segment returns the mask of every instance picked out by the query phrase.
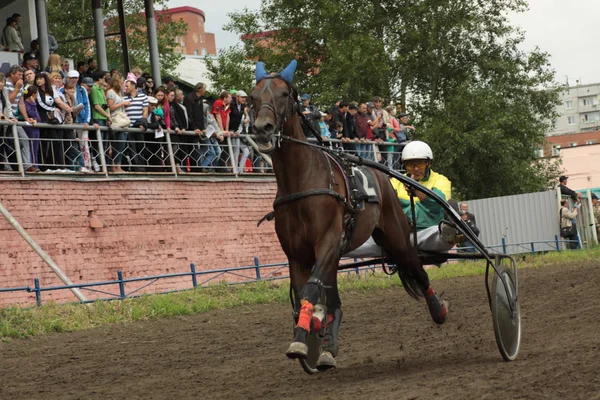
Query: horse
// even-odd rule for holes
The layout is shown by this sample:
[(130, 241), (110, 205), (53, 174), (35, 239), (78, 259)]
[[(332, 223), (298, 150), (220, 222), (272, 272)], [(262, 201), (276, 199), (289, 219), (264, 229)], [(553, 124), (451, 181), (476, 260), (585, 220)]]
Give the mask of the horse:
[[(379, 203), (363, 203), (361, 210), (353, 210), (349, 205), (347, 181), (342, 168), (337, 168), (325, 152), (309, 143), (302, 129), (300, 112), (297, 105), (298, 93), (292, 82), (297, 63), (294, 59), (281, 73), (267, 74), (263, 62), (258, 62), (256, 68), (256, 84), (249, 97), (255, 117), (253, 129), (259, 151), (270, 155), (277, 184), (277, 195), (274, 204), (275, 230), (281, 246), (289, 261), (290, 291), (295, 324), (293, 341), (286, 352), (288, 358), (305, 360), (308, 354), (307, 337), (313, 331), (325, 330), (317, 365), (318, 371), (337, 367), (338, 336), (342, 315), (337, 283), (337, 273), (342, 256), (357, 248), (371, 237), (385, 252), (390, 263), (396, 264), (398, 274), (407, 293), (415, 299), (425, 297), (433, 322), (444, 324), (447, 311), (446, 304), (442, 302), (431, 285), (415, 247), (411, 244), (409, 223), (388, 177), (381, 172), (368, 168), (374, 178), (374, 189)], [(353, 230), (346, 229), (350, 214), (352, 214)]]

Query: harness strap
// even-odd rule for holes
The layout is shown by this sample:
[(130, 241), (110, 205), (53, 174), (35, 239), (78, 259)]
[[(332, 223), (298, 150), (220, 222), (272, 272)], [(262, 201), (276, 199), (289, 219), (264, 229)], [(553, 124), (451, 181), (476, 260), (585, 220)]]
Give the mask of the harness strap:
[(319, 188), (315, 189), (311, 189), (279, 198), (275, 199), (273, 206), (274, 208), (280, 205), (299, 200), (307, 197), (319, 195), (327, 195), (335, 197), (338, 200), (350, 211), (352, 211), (352, 208), (345, 197), (341, 195), (335, 191), (329, 188)]

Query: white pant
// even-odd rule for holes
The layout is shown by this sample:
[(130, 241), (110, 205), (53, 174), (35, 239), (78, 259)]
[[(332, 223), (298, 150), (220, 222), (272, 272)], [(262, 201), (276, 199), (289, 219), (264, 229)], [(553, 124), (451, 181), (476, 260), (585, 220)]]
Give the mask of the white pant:
[[(417, 232), (417, 241), (419, 249), (427, 252), (444, 253), (448, 251), (454, 247), (454, 244), (442, 241), (438, 226), (433, 226)], [(381, 257), (385, 255), (384, 250), (375, 243), (374, 239), (371, 237), (359, 247), (351, 252), (343, 255), (344, 257), (357, 258)], [(413, 234), (411, 230), (411, 241), (413, 241)]]

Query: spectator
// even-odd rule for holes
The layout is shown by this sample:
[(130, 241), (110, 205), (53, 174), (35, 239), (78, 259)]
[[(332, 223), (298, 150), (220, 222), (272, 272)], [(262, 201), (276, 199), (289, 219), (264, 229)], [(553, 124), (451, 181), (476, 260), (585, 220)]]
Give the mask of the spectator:
[(48, 40), (49, 50), (49, 54), (53, 54), (54, 53), (58, 50), (59, 47), (58, 43), (53, 35), (49, 34), (48, 35)]
[[(126, 90), (124, 100), (130, 102), (130, 106), (125, 108), (126, 113), (131, 122), (133, 128), (137, 121), (143, 119), (147, 120), (149, 111), (148, 95), (138, 91), (137, 82), (129, 78), (125, 83)], [(146, 151), (144, 133), (138, 133), (128, 132), (128, 144), (130, 151), (130, 158), (133, 172), (144, 172), (145, 159), (149, 156)]]
[(342, 129), (341, 133), (336, 133), (336, 138), (340, 139), (345, 136), (344, 133), (348, 131), (346, 116), (349, 110), (349, 105), (346, 101), (341, 101), (332, 112), (332, 118), (330, 122), (330, 129), (333, 133), (337, 131), (337, 123), (340, 122), (342, 123)]
[[(387, 141), (390, 143), (398, 143), (398, 135), (400, 131), (400, 124), (398, 120), (392, 115), (394, 110), (391, 105), (384, 109), (388, 112), (390, 121), (387, 128), (388, 132), (388, 136)], [(398, 163), (398, 151), (399, 147), (391, 145), (386, 149), (387, 153), (386, 159), (388, 168), (394, 169)]]
[(568, 206), (569, 206), (567, 199), (561, 199), (561, 207), (559, 212), (560, 218), (560, 236), (565, 239), (569, 240), (568, 247), (573, 250), (578, 248), (577, 233), (576, 227), (573, 221), (577, 216), (578, 212), (578, 208), (576, 207), (571, 211)]
[[(92, 119), (93, 123), (102, 126), (106, 126), (112, 124), (112, 119), (109, 112), (104, 90), (105, 82), (105, 71), (97, 71), (94, 77), (94, 84), (90, 93), (90, 102), (92, 106)], [(100, 155), (98, 141), (94, 140), (92, 143), (91, 154), (93, 167), (96, 172), (100, 172), (99, 161), (101, 161), (97, 159)], [(103, 142), (108, 144), (108, 132), (103, 131), (101, 134)]]
[(30, 69), (26, 69), (24, 72), (24, 90), (28, 89), (30, 87), (29, 86), (33, 85), (35, 80), (36, 72)]
[(140, 67), (134, 67), (131, 71), (131, 73), (135, 75), (136, 79), (141, 77), (143, 72)]
[[(479, 228), (476, 225), (475, 220), (470, 218), (469, 215), (472, 215), (462, 209), (462, 205), (467, 203), (461, 203), (461, 209), (459, 213), (462, 219), (469, 227), (474, 234), (478, 237), (480, 232)], [(465, 239), (460, 245), (459, 247), (463, 248), (462, 252), (475, 252), (474, 248), (473, 243)]]
[(174, 81), (172, 77), (165, 77), (163, 81), (163, 85), (164, 85), (170, 90), (176, 89), (177, 88)]
[[(130, 106), (132, 102), (123, 100), (122, 95), (123, 80), (119, 74), (114, 74), (111, 78), (106, 98), (111, 117), (114, 120), (118, 113), (124, 112), (126, 107)], [(125, 172), (121, 167), (124, 150), (126, 146), (127, 132), (113, 132), (114, 140), (112, 147), (113, 151), (111, 172), (116, 173), (123, 173)]]
[(23, 38), (21, 28), (20, 29), (21, 15), (18, 13), (14, 13), (12, 16), (12, 20), (16, 22), (16, 28), (18, 35), (19, 39), (23, 44)]
[(568, 180), (568, 176), (560, 176), (559, 181), (561, 195), (565, 196), (569, 196), (572, 198), (574, 202), (579, 203), (582, 196), (582, 194), (578, 193), (567, 187)]
[(20, 31), (18, 25), (18, 20), (14, 18), (10, 18), (7, 23), (3, 31), (3, 44), (8, 50), (8, 51), (24, 53), (25, 49), (22, 40), (20, 36)]
[(186, 126), (186, 121), (180, 119), (180, 115), (177, 110), (176, 90), (167, 90), (167, 100), (170, 117), (170, 123), (171, 131), (175, 132), (170, 137), (172, 145), (172, 150), (175, 157), (175, 161), (177, 173), (181, 174), (184, 172), (181, 168), (182, 163), (186, 157), (182, 157), (182, 152), (180, 144), (182, 141), (182, 133), (185, 132)]
[(377, 122), (377, 124), (373, 130), (373, 133), (376, 139), (379, 139), (383, 141), (387, 140), (388, 137), (387, 128), (390, 121), (390, 117), (387, 111), (382, 108), (382, 100), (380, 96), (375, 96), (373, 100), (374, 107), (373, 114)]
[(94, 58), (90, 57), (87, 61), (88, 66), (86, 72), (85, 76), (89, 77), (93, 79), (98, 67), (97, 62)]
[(207, 134), (210, 128), (214, 133), (207, 139), (205, 150), (201, 164), (203, 168), (203, 172), (215, 172), (213, 166), (213, 162), (219, 159), (221, 153), (221, 149), (219, 145), (219, 141), (216, 137), (220, 128), (210, 107), (206, 100), (204, 100), (203, 108), (204, 114), (204, 118), (206, 122)]
[(367, 104), (363, 103), (359, 104), (358, 112), (356, 116), (356, 122), (358, 138), (360, 142), (357, 146), (357, 150), (359, 157), (374, 161), (372, 149), (372, 145), (364, 142), (373, 140), (372, 128), (375, 126), (376, 122), (372, 121), (369, 114), (367, 112)]
[(410, 131), (414, 131), (415, 130), (414, 126), (408, 125), (408, 114), (404, 113), (402, 113), (398, 115), (398, 119), (400, 124), (400, 130), (398, 134), (396, 135), (397, 137), (398, 142), (401, 143), (406, 141), (410, 139)]
[[(77, 96), (78, 86), (76, 82), (80, 77), (73, 74), (74, 71), (70, 71), (68, 78), (70, 79), (64, 86), (61, 91), (62, 99), (71, 111), (63, 107), (63, 120), (66, 125), (71, 125), (75, 123), (78, 115), (84, 107), (78, 103)], [(80, 150), (81, 147), (79, 143), (74, 129), (69, 128), (65, 128), (64, 131), (65, 146), (68, 146), (65, 155), (65, 160), (69, 170), (81, 171), (84, 166), (82, 154)], [(83, 91), (84, 89), (79, 87)]]
[[(88, 125), (91, 121), (91, 107), (88, 92), (84, 86), (78, 83), (81, 79), (82, 83), (85, 78), (81, 78), (78, 72), (73, 70), (68, 73), (68, 81), (75, 85), (75, 96), (73, 100), (74, 105), (77, 106), (77, 110), (74, 110), (75, 116), (74, 121), (78, 124)], [(87, 147), (85, 147), (86, 140), (89, 140), (89, 134), (87, 129), (77, 131), (79, 147), (82, 150), (80, 154), (82, 156), (79, 161), (82, 167), (85, 168), (84, 172), (91, 172), (86, 169), (90, 167), (90, 161), (88, 156), (86, 167), (86, 154)]]
[[(92, 161), (90, 143), (89, 132), (88, 128), (82, 132), (82, 141), (80, 144), (83, 157), (84, 161), (84, 166), (87, 170), (83, 172), (92, 172), (96, 170), (91, 170), (94, 166)], [(92, 111), (93, 107), (90, 96), (91, 94), (91, 90), (94, 85), (94, 80), (89, 77), (84, 77), (82, 80), (81, 86), (85, 91), (88, 98), (89, 108), (88, 115), (89, 115), (87, 123), (84, 123), (84, 125), (91, 123), (92, 119)]]
[(36, 123), (41, 121), (37, 109), (37, 104), (36, 100), (38, 95), (37, 86), (32, 85), (25, 89), (20, 104), (20, 111), (25, 121), (30, 123), (31, 127), (25, 127), (24, 129), (29, 139), (29, 149), (31, 156), (31, 162), (34, 167), (38, 168), (38, 157), (40, 146), (40, 129), (35, 127)]
[(39, 62), (34, 53), (29, 52), (24, 54), (23, 59), (23, 68), (26, 70), (33, 70), (35, 76), (35, 73), (40, 72), (39, 67)]
[(152, 77), (150, 76), (146, 78), (146, 84), (144, 88), (144, 90), (145, 94), (150, 95), (154, 90), (154, 81)]
[(403, 108), (401, 103), (396, 103), (395, 106), (395, 112), (394, 114), (396, 118), (399, 118), (399, 115), (403, 113)]
[(460, 210), (462, 214), (463, 212), (467, 215), (467, 219), (471, 221), (476, 225), (476, 219), (474, 215), (468, 211), (468, 205), (466, 202), (462, 202), (460, 205)]
[(88, 67), (86, 62), (82, 61), (77, 62), (77, 66), (76, 70), (79, 74), (80, 78), (79, 77), (79, 82), (86, 76), (87, 70)]
[(350, 103), (348, 109), (348, 113), (346, 113), (346, 125), (347, 129), (344, 133), (344, 137), (341, 141), (345, 142), (344, 147), (347, 151), (356, 152), (357, 150), (356, 146), (353, 142), (358, 141), (358, 129), (356, 123), (356, 118), (358, 111), (358, 106), (354, 103)]
[(228, 91), (222, 91), (218, 100), (213, 103), (212, 109), (212, 113), (219, 129), (210, 139), (216, 154), (217, 154), (217, 163), (224, 168), (228, 173), (230, 169), (227, 167), (228, 149), (224, 152), (219, 143), (223, 142), (225, 138), (231, 136), (231, 133), (229, 128), (232, 96)]
[(118, 70), (119, 69), (114, 68), (110, 70), (110, 78), (116, 74), (120, 74)]
[[(35, 85), (38, 91), (37, 102), (38, 114), (42, 123), (52, 124), (54, 125), (58, 124), (58, 120), (56, 116), (56, 110), (54, 102), (54, 94), (49, 75), (46, 73), (38, 73), (35, 78)], [(48, 167), (47, 165), (50, 160), (50, 155), (53, 151), (51, 139), (56, 137), (56, 134), (53, 129), (42, 129), (40, 132), (41, 150), (40, 155), (41, 169), (45, 171)]]
[[(192, 171), (196, 171), (200, 168), (205, 168), (206, 166), (202, 165), (204, 159), (201, 155), (205, 152), (204, 148), (197, 149), (201, 141), (201, 137), (205, 132), (206, 129), (203, 104), (206, 87), (204, 83), (197, 83), (194, 88), (194, 90), (186, 96), (183, 102), (187, 112), (188, 122), (188, 128), (196, 133), (197, 136), (192, 136), (187, 138), (185, 142), (190, 143), (190, 147), (185, 152), (190, 155), (196, 165), (192, 167)], [(205, 137), (202, 141), (202, 145), (207, 145), (209, 140)], [(150, 78), (146, 80), (148, 82)]]
[[(60, 90), (64, 87), (62, 78), (60, 74), (52, 72), (49, 77), (52, 84), (52, 93), (54, 101), (55, 111), (54, 115), (57, 121), (57, 125), (62, 125), (65, 121), (65, 116), (73, 111), (67, 102), (63, 92)], [(65, 161), (65, 150), (64, 146), (65, 130), (57, 127), (57, 128), (48, 133), (52, 135), (49, 153), (45, 159), (45, 163), (61, 168), (67, 165)]]
[(31, 40), (29, 53), (31, 53), (35, 55), (38, 60), (39, 58), (40, 48), (40, 44), (38, 40), (36, 39), (32, 41)]
[[(69, 70), (65, 71), (64, 70), (63, 66), (61, 66), (61, 56), (55, 53), (49, 56), (48, 65), (45, 69), (46, 72), (51, 73), (56, 73), (60, 74), (63, 80), (66, 80), (67, 74)], [(66, 61), (66, 65), (68, 66), (68, 61)]]
[(319, 123), (320, 133), (323, 140), (327, 140), (331, 138), (331, 134), (326, 123), (325, 119), (328, 114), (326, 113), (320, 112), (321, 117)]
[(307, 138), (313, 137), (315, 133), (320, 132), (319, 124), (318, 124), (321, 117), (320, 113), (316, 106), (310, 104), (311, 98), (309, 94), (305, 93), (300, 98), (302, 102), (302, 113), (305, 118), (305, 121), (302, 121), (301, 125), (304, 133)]
[(62, 63), (62, 64), (61, 68), (65, 77), (69, 70), (70, 71), (72, 69), (69, 61), (68, 60), (64, 60)]
[[(3, 169), (8, 171), (12, 170), (12, 167), (17, 168), (16, 156), (14, 152), (14, 148), (12, 145), (12, 131), (5, 126), (0, 126), (0, 163), (4, 164)], [(7, 90), (5, 86), (6, 82), (6, 78), (4, 74), (0, 72), (0, 120), (15, 122), (17, 121), (13, 116)]]
[(232, 132), (233, 136), (231, 140), (233, 152), (233, 165), (235, 165), (238, 173), (243, 172), (249, 155), (249, 149), (244, 139), (240, 138), (240, 134), (248, 134), (247, 128), (250, 122), (246, 103), (247, 99), (247, 95), (243, 90), (239, 90), (232, 101), (230, 109), (231, 110), (230, 115), (229, 130)]
[[(23, 74), (23, 68), (17, 65), (13, 65), (9, 70), (6, 85), (6, 89), (11, 106), (11, 109), (13, 116), (19, 115), (19, 104), (24, 91)], [(38, 168), (32, 165), (30, 147), (28, 137), (26, 133), (22, 127), (18, 126), (16, 127), (20, 143), (22, 161), (25, 172), (39, 172)]]
[(591, 198), (595, 223), (596, 226), (597, 238), (600, 239), (600, 203), (596, 194), (592, 193)]

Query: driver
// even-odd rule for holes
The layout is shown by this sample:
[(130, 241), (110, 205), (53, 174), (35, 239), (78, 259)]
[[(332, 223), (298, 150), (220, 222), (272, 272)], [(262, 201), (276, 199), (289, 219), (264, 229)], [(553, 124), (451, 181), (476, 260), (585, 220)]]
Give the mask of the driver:
[[(391, 183), (397, 194), (404, 211), (411, 223), (413, 215), (411, 208), (410, 191), (414, 197), (418, 248), (423, 251), (439, 253), (448, 251), (455, 245), (456, 229), (450, 225), (443, 223), (445, 212), (442, 206), (422, 192), (411, 188), (396, 179), (392, 179)], [(407, 175), (451, 203), (456, 201), (451, 200), (451, 182), (443, 175), (432, 170), (433, 153), (429, 145), (421, 141), (413, 141), (406, 145), (402, 153), (402, 161), (407, 171)], [(453, 204), (453, 208), (457, 209), (457, 205)]]

